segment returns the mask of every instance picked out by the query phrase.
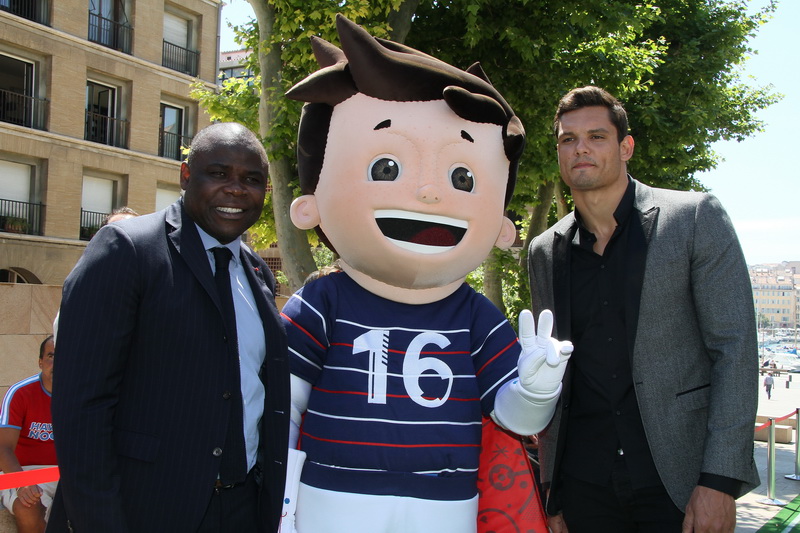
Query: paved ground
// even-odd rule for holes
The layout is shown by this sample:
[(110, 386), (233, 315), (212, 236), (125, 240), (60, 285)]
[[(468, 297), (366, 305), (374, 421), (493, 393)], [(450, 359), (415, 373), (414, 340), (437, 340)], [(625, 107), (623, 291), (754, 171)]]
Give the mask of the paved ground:
[[(756, 532), (783, 508), (781, 506), (773, 505), (763, 502), (777, 500), (788, 504), (800, 494), (800, 482), (784, 476), (796, 474), (796, 432), (791, 444), (775, 444), (775, 460), (774, 491), (770, 496), (769, 491), (770, 484), (767, 466), (768, 462), (768, 443), (756, 441), (754, 454), (761, 478), (761, 486), (737, 501), (737, 522), (736, 533)], [(763, 386), (759, 390), (759, 401), (758, 414), (778, 418), (794, 412), (800, 407), (800, 374), (792, 374), (792, 382), (785, 375), (776, 378), (771, 400), (767, 399)]]

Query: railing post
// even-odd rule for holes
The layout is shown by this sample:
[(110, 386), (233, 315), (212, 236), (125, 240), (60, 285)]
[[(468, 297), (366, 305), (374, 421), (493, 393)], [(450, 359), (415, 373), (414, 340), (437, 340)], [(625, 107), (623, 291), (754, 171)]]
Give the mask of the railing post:
[(795, 431), (794, 435), (795, 445), (795, 463), (794, 474), (789, 474), (785, 475), (785, 478), (795, 480), (800, 480), (800, 408), (796, 408), (795, 417)]
[(775, 418), (769, 418), (768, 421), (769, 425), (768, 429), (769, 433), (768, 442), (768, 463), (767, 467), (768, 477), (768, 491), (767, 498), (759, 500), (759, 503), (778, 506), (785, 506), (786, 502), (781, 501), (774, 498), (775, 492)]

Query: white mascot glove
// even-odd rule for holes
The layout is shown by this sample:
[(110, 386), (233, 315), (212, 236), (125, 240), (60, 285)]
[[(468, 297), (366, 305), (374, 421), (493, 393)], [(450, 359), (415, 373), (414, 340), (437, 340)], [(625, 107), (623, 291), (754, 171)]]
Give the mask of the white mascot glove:
[(523, 310), (519, 318), (519, 338), (522, 350), (518, 362), (518, 378), (506, 383), (498, 392), (492, 416), (498, 424), (520, 435), (532, 435), (542, 430), (549, 422), (555, 410), (555, 406), (562, 387), (561, 382), (566, 368), (566, 364), (573, 350), (572, 344), (568, 341), (559, 341), (551, 337), (553, 325), (553, 316), (551, 310), (544, 310), (540, 313), (538, 328), (535, 328), (532, 313), (528, 310)]
[(535, 329), (533, 315), (529, 310), (522, 310), (519, 319), (519, 337), (522, 350), (518, 364), (518, 369), (521, 385), (528, 393), (541, 397), (550, 397), (557, 396), (561, 390), (561, 384), (567, 362), (573, 350), (573, 345), (568, 341), (561, 342), (551, 337), (553, 326), (553, 316), (551, 311), (546, 309), (541, 312), (539, 318), (538, 329)]

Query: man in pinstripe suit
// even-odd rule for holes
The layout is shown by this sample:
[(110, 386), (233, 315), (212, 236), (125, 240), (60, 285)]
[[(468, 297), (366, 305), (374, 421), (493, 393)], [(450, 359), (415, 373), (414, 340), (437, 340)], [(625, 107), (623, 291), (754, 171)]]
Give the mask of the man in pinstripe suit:
[[(105, 226), (95, 236), (64, 285), (57, 342), (61, 359), (56, 363), (54, 424), (61, 479), (48, 531), (101, 532), (273, 532), (277, 530), (283, 493), (288, 434), (289, 384), (285, 336), (274, 301), (274, 278), (262, 259), (240, 242), (240, 236), (260, 217), (267, 183), (267, 158), (258, 138), (243, 126), (231, 123), (213, 125), (198, 133), (180, 176), (185, 196), (163, 211)], [(219, 252), (231, 259), (225, 270), (211, 258)]]

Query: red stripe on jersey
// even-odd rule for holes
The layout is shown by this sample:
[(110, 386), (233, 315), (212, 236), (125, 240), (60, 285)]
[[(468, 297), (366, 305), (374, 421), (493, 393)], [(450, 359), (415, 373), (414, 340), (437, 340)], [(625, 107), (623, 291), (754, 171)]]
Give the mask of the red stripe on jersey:
[(320, 347), (324, 349), (327, 347), (324, 345), (305, 329), (289, 317), (283, 313), (281, 313), (281, 316), (291, 323), (294, 326), (301, 331), (306, 335)]
[(456, 447), (460, 448), (471, 447), (475, 447), (479, 448), (481, 444), (448, 444), (444, 443), (440, 444), (401, 444), (387, 443), (369, 442), (349, 441), (316, 437), (307, 433), (303, 432), (303, 435), (309, 438), (320, 441), (342, 444), (382, 447), (405, 448), (423, 448)]
[[(419, 355), (467, 355), (471, 352), (465, 351), (421, 351)], [(331, 343), (331, 346), (342, 346), (351, 348), (353, 347), (353, 343)], [(405, 355), (406, 353), (405, 351), (393, 349), (388, 349), (387, 352)]]
[(488, 360), (481, 368), (476, 371), (476, 376), (480, 375), (483, 370), (493, 361), (508, 350), (517, 343), (517, 340), (515, 339), (499, 352)]
[[(313, 389), (322, 392), (332, 394), (345, 394), (366, 396), (370, 393), (361, 391), (340, 391), (324, 389), (314, 386)], [(447, 401), (479, 401), (479, 398), (458, 398), (450, 397)], [(402, 398), (407, 399), (411, 397), (409, 395), (387, 394), (386, 397), (397, 398)], [(425, 400), (437, 400), (440, 398), (422, 396)]]

